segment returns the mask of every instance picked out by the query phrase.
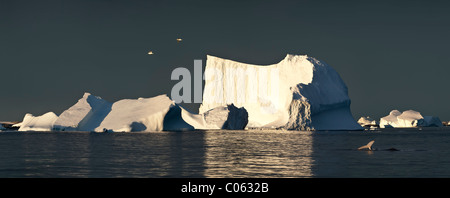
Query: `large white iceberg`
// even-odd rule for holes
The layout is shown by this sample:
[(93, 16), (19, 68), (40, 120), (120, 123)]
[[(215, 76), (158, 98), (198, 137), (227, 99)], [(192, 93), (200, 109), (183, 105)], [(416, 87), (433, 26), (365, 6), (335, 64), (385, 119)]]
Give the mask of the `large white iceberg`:
[(392, 110), (389, 115), (385, 116), (380, 119), (380, 128), (387, 128), (410, 127), (429, 127), (433, 126), (438, 127), (442, 126), (442, 123), (438, 117), (431, 116), (427, 116), (423, 117), (419, 112), (413, 110), (409, 110), (402, 112), (401, 112), (397, 110)]
[(49, 112), (39, 116), (33, 116), (32, 114), (28, 113), (25, 115), (23, 120), (18, 131), (52, 131), (54, 122), (58, 119), (58, 117), (55, 113), (51, 112)]
[(283, 60), (276, 64), (263, 66), (241, 63), (208, 55), (204, 76), (205, 80), (205, 88), (202, 103), (199, 110), (200, 115), (216, 107), (233, 103), (238, 107), (244, 107), (248, 113), (248, 127), (281, 128), (296, 130), (360, 130), (364, 129), (354, 120), (350, 110), (350, 99), (348, 95), (347, 87), (336, 71), (327, 64), (314, 58), (303, 55), (287, 55)]

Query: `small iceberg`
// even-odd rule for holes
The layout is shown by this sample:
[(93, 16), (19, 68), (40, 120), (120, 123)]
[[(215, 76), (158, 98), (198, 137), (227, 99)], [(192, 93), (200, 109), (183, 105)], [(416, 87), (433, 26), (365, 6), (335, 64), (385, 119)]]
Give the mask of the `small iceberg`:
[(59, 118), (56, 114), (52, 112), (48, 112), (40, 116), (33, 116), (32, 114), (28, 113), (25, 115), (23, 120), (18, 131), (52, 131), (54, 123)]
[(381, 118), (379, 123), (381, 129), (382, 128), (398, 128), (403, 127), (401, 128), (416, 127), (443, 127), (442, 123), (438, 117), (432, 116), (427, 116), (423, 117), (419, 112), (413, 110), (409, 110), (402, 112), (401, 112), (397, 110), (393, 110), (386, 116)]

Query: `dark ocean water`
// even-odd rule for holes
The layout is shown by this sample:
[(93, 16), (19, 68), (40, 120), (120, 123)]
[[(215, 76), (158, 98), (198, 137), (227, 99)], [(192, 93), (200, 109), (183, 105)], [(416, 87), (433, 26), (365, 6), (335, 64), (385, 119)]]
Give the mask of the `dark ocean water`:
[[(450, 177), (450, 128), (409, 129), (391, 129), (371, 131), (322, 131), (316, 132), (294, 131), (224, 131), (220, 130), (210, 131), (114, 133), (66, 132), (0, 132), (0, 178), (49, 177), (87, 177), (91, 178), (132, 177), (158, 178), (163, 177), (224, 177), (228, 178), (243, 177), (342, 177), (346, 178), (373, 177)], [(375, 140), (374, 151), (357, 151), (358, 147), (366, 144), (371, 140)], [(400, 151), (384, 151), (392, 147)]]

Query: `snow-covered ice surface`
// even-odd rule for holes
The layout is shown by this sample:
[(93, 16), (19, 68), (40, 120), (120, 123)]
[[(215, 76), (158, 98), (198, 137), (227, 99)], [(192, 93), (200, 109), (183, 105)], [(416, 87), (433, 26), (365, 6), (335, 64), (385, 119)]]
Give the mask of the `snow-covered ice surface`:
[(409, 127), (431, 127), (433, 126), (438, 127), (442, 126), (442, 123), (438, 117), (431, 116), (427, 116), (423, 117), (419, 112), (413, 110), (409, 110), (402, 112), (401, 112), (397, 110), (392, 110), (389, 115), (385, 116), (380, 119), (380, 128), (386, 128)]
[(94, 130), (98, 132), (108, 130), (118, 132), (147, 131), (163, 131), (163, 123), (165, 115), (169, 112), (170, 108), (175, 105), (173, 101), (169, 99), (166, 95), (162, 95), (150, 98), (128, 99), (119, 100), (112, 105), (111, 111), (100, 124), (101, 125)]
[(202, 104), (198, 114), (191, 113), (177, 104), (164, 94), (151, 98), (125, 99), (112, 103), (87, 93), (74, 105), (62, 113), (59, 117), (55, 114), (36, 117), (27, 114), (19, 130), (28, 130), (101, 131), (118, 131), (122, 132), (143, 131), (209, 129), (243, 129), (247, 126), (258, 128), (282, 128), (292, 130), (359, 130), (363, 129), (354, 119), (351, 113), (347, 87), (336, 71), (327, 64), (314, 58), (303, 55), (288, 55), (277, 64), (262, 66), (241, 63), (208, 55), (204, 77), (205, 81), (205, 87)]
[(49, 112), (39, 116), (34, 116), (30, 114), (29, 113), (25, 115), (22, 123), (20, 128), (17, 130), (22, 131), (52, 131), (54, 122), (58, 119), (58, 117), (55, 113), (51, 112)]
[(202, 104), (199, 110), (200, 114), (218, 106), (223, 106), (232, 103), (238, 107), (244, 107), (248, 113), (249, 127), (276, 128), (283, 128), (297, 130), (359, 130), (363, 129), (354, 119), (351, 113), (347, 87), (336, 71), (327, 64), (314, 58), (303, 55), (288, 55), (277, 64), (263, 66), (241, 63), (208, 55), (205, 71), (205, 87)]

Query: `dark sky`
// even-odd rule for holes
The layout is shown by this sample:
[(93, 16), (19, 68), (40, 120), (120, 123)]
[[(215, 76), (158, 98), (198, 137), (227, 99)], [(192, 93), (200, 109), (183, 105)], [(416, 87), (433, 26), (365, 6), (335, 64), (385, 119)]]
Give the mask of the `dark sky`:
[[(208, 54), (251, 64), (271, 64), (279, 62), (288, 53), (309, 55), (326, 62), (336, 69), (348, 86), (352, 103), (351, 108), (355, 119), (366, 115), (377, 118), (387, 115), (391, 109), (405, 110), (414, 109), (425, 115), (437, 115), (443, 120), (450, 120), (450, 11), (450, 4), (444, 1), (269, 1), (194, 1), (70, 0), (41, 1), (0, 0), (0, 80), (2, 88), (0, 100), (0, 120), (22, 120), (25, 113), (42, 114), (49, 111), (59, 114), (75, 103), (86, 91), (112, 102), (126, 98), (151, 97), (166, 93), (170, 96), (171, 87), (179, 81), (170, 81), (171, 71), (178, 67), (185, 67), (192, 71), (194, 59), (205, 59)], [(183, 105), (194, 112), (198, 112), (199, 104)], [(184, 39), (179, 45), (174, 40), (179, 37)], [(155, 56), (147, 55), (148, 50), (154, 50)]]

